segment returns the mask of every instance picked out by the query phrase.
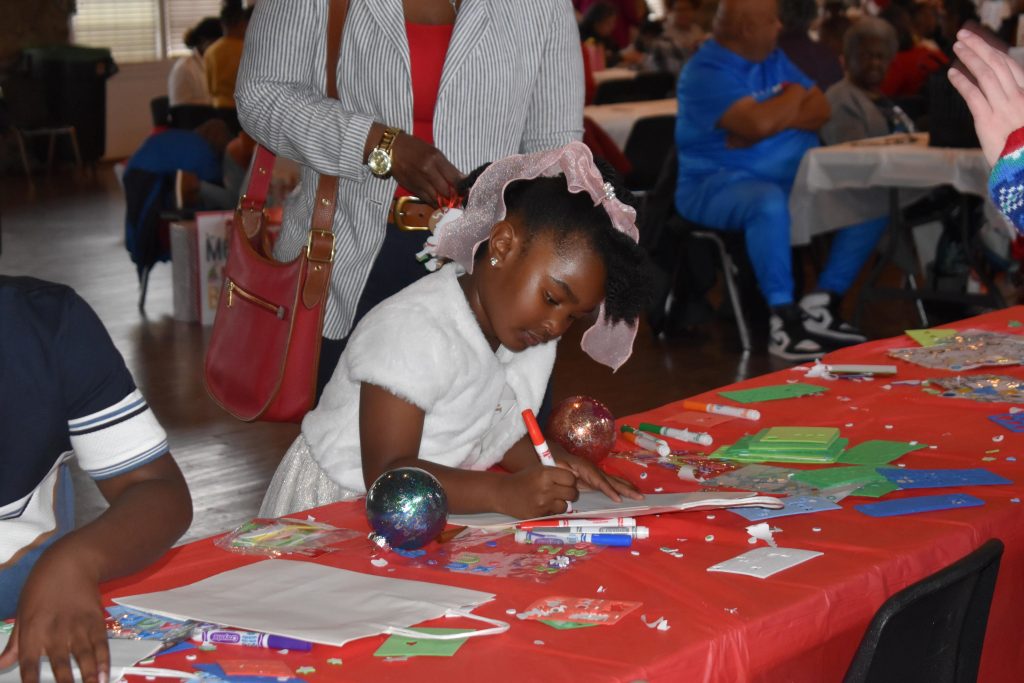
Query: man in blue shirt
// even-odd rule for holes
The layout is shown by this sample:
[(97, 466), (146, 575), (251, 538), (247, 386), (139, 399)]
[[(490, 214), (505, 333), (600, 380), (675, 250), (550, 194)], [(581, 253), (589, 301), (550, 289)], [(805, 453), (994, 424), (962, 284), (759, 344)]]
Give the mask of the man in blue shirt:
[(848, 290), (887, 225), (884, 218), (844, 229), (837, 235), (816, 291), (794, 304), (790, 243), (789, 192), (804, 153), (818, 144), (817, 130), (830, 118), (829, 106), (822, 92), (776, 48), (780, 28), (776, 0), (721, 0), (714, 24), (714, 39), (707, 41), (686, 65), (678, 83), (679, 110), (676, 133), (679, 168), (675, 207), (684, 218), (717, 230), (744, 230), (748, 251), (760, 287), (771, 308), (769, 353), (791, 360), (806, 360), (823, 355), (828, 346), (862, 342), (866, 337), (838, 317), (839, 298)]
[[(72, 682), (71, 657), (75, 659), (83, 680), (104, 683), (109, 675), (109, 655), (98, 583), (142, 569), (170, 547), (190, 524), (192, 508), (186, 483), (169, 452), (166, 437), (97, 316), (70, 288), (25, 277), (0, 276), (0, 620), (17, 616), (15, 628), (0, 658), (0, 671), (17, 662), (25, 683), (40, 680), (39, 658), (46, 655), (58, 683)], [(68, 460), (74, 457), (111, 505), (100, 517), (76, 529)]]

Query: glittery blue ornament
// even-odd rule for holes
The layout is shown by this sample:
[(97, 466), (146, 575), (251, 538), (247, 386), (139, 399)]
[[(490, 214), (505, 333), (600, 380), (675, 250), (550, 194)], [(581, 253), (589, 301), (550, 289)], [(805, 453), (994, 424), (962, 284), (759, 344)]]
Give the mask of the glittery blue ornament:
[(446, 524), (448, 507), (446, 495), (439, 481), (431, 473), (419, 468), (403, 467), (388, 471), (378, 477), (369, 489), (366, 498), (366, 511), (369, 522), (375, 533), (393, 548), (410, 550), (422, 547), (438, 536)]

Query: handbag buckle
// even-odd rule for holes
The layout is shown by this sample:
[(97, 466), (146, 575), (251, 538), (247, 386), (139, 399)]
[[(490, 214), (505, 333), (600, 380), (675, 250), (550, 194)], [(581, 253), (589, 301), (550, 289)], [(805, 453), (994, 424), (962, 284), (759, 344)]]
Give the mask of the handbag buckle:
[(405, 222), (406, 213), (406, 204), (413, 203), (419, 205), (426, 204), (417, 197), (406, 195), (394, 199), (393, 218), (396, 227), (403, 231), (431, 231), (430, 225), (410, 225)]
[[(307, 241), (307, 259), (312, 262), (321, 263), (333, 263), (335, 252), (335, 237), (332, 231), (328, 230), (311, 229)], [(329, 254), (324, 255), (322, 248), (324, 244), (329, 245)]]

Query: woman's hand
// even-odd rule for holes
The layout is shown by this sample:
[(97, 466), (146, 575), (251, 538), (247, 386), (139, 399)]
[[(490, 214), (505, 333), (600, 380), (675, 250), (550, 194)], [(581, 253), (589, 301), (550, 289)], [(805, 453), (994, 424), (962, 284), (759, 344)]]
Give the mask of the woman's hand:
[(396, 138), (392, 146), (392, 175), (400, 185), (425, 202), (437, 208), (438, 198), (452, 198), (455, 194), (455, 188), (463, 176), (437, 148), (412, 135), (402, 132)]
[(950, 69), (948, 73), (949, 80), (964, 98), (973, 116), (978, 137), (987, 160), (993, 165), (998, 159), (1010, 134), (1024, 125), (1024, 70), (1008, 55), (992, 47), (981, 37), (968, 30), (959, 30), (954, 48), (955, 53), (977, 81), (977, 85), (957, 69)]
[(40, 657), (47, 656), (58, 683), (74, 683), (71, 658), (77, 663), (84, 683), (106, 683), (109, 675), (109, 654), (105, 625), (105, 613), (99, 600), (98, 581), (91, 577), (85, 562), (61, 551), (61, 545), (55, 545), (40, 558), (23, 587), (19, 600), (16, 624), (6, 650), (0, 658), (0, 670), (18, 661), (23, 683), (36, 683), (40, 678)]
[(575, 501), (578, 497), (577, 478), (571, 469), (563, 467), (546, 467), (538, 463), (502, 477), (497, 508), (501, 512), (520, 519), (526, 519), (564, 513), (567, 509), (567, 501)]
[(590, 460), (570, 454), (557, 444), (552, 446), (552, 455), (560, 466), (569, 468), (576, 475), (581, 488), (601, 491), (612, 500), (617, 503), (621, 501), (622, 496), (636, 500), (641, 500), (645, 497), (628, 481), (604, 472)]

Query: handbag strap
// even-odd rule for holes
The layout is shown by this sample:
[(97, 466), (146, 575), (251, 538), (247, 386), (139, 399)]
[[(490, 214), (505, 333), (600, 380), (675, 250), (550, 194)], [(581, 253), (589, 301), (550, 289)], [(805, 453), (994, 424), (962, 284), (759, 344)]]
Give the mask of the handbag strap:
[[(311, 308), (320, 303), (328, 288), (335, 251), (335, 237), (333, 229), (338, 182), (338, 176), (321, 174), (319, 178), (308, 241), (306, 257), (310, 263), (302, 296), (304, 306)], [(337, 78), (337, 65), (339, 60), (343, 31), (348, 9), (348, 0), (330, 0), (328, 16), (326, 55), (326, 89), (328, 97), (338, 99)]]

